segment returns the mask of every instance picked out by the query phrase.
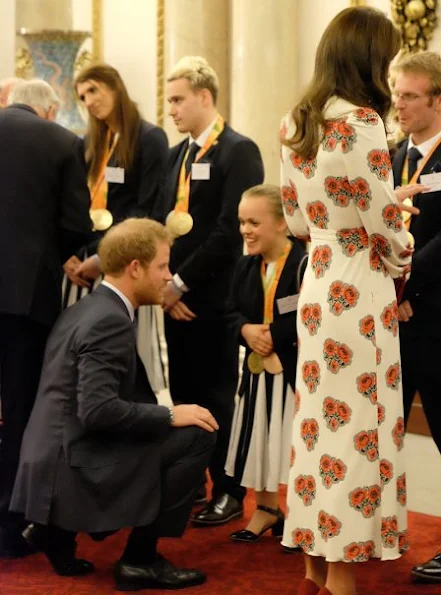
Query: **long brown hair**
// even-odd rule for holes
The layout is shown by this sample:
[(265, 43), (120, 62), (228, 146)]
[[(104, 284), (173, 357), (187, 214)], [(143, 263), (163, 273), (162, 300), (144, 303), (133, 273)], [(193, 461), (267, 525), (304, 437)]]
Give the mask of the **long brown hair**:
[[(126, 88), (117, 70), (107, 64), (96, 64), (81, 70), (75, 81), (75, 88), (81, 83), (92, 81), (103, 83), (115, 93), (115, 106), (119, 135), (119, 139), (115, 149), (115, 155), (119, 166), (129, 170), (134, 160), (134, 146), (138, 138), (141, 120), (140, 114), (136, 105), (130, 98)], [(92, 182), (96, 182), (103, 157), (106, 150), (106, 138), (108, 127), (105, 121), (99, 120), (90, 114), (89, 118), (88, 135), (89, 136), (86, 151), (86, 160), (89, 166), (89, 177)]]
[(371, 7), (351, 7), (340, 12), (331, 22), (326, 29), (319, 44), (316, 55), (314, 75), (302, 99), (293, 109), (291, 114), (297, 128), (292, 138), (286, 139), (285, 144), (294, 150), (303, 158), (312, 158), (316, 155), (321, 138), (321, 130), (325, 122), (323, 111), (329, 99), (333, 96), (337, 96), (358, 106), (369, 107), (377, 111), (383, 119), (390, 110), (392, 102), (391, 93), (388, 81), (388, 72), (390, 63), (401, 47), (400, 34), (389, 19), (380, 11)]

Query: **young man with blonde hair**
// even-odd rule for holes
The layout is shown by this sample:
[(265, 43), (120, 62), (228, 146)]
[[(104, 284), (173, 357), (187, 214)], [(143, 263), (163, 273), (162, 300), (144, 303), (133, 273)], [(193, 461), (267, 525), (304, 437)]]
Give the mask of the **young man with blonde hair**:
[[(423, 406), (434, 440), (441, 452), (441, 431), (439, 378), (438, 374), (441, 350), (441, 268), (440, 264), (441, 244), (441, 192), (437, 190), (415, 196), (413, 203), (421, 212), (411, 217), (409, 229), (415, 240), (415, 247), (410, 278), (406, 285), (399, 309), (401, 357), (405, 421), (407, 421), (416, 391), (419, 392)], [(395, 186), (403, 186), (415, 182), (424, 182), (422, 175), (441, 172), (441, 56), (431, 51), (406, 56), (395, 66), (394, 99), (400, 127), (408, 137), (394, 158), (393, 167)], [(441, 582), (441, 554), (431, 560), (412, 569), (413, 580), (424, 582)]]
[(141, 304), (161, 304), (165, 287), (170, 278), (169, 268), (170, 236), (161, 224), (147, 219), (128, 219), (110, 229), (102, 241), (98, 251), (105, 280), (94, 292), (63, 312), (49, 337), (38, 395), (24, 436), (18, 472), (12, 499), (12, 510), (24, 513), (26, 518), (34, 523), (24, 534), (36, 549), (44, 552), (59, 575), (83, 575), (93, 571), (93, 564), (75, 557), (76, 532), (86, 532), (99, 540), (123, 527), (132, 527), (123, 555), (114, 570), (117, 590), (138, 590), (146, 588), (181, 588), (203, 583), (206, 575), (196, 569), (177, 569), (156, 552), (158, 537), (181, 537), (187, 523), (195, 495), (213, 446), (217, 423), (209, 410), (195, 405), (162, 406), (158, 404), (136, 350), (135, 311)]
[(213, 484), (212, 500), (192, 518), (197, 526), (217, 525), (242, 515), (245, 490), (224, 472), (238, 378), (237, 341), (224, 320), (225, 306), (234, 265), (242, 252), (242, 241), (239, 231), (237, 209), (242, 193), (248, 188), (262, 182), (264, 175), (262, 159), (258, 148), (252, 140), (234, 131), (223, 119), (216, 106), (219, 89), (218, 76), (203, 57), (186, 56), (175, 65), (167, 79), (167, 94), (170, 115), (179, 131), (188, 135), (185, 140), (170, 150), (167, 182), (161, 216), (176, 239), (171, 249), (171, 271), (174, 277), (167, 285), (164, 302), (166, 335), (169, 359), (169, 376), (171, 396), (177, 402), (185, 403), (196, 402), (211, 409), (220, 426), (217, 443), (209, 468)]

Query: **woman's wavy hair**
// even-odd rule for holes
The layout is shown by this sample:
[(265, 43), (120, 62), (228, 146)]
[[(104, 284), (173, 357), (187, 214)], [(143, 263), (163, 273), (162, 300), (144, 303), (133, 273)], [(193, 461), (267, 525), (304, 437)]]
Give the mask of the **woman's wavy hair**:
[[(75, 89), (81, 83), (92, 81), (103, 83), (115, 93), (115, 107), (119, 133), (119, 140), (114, 152), (119, 166), (125, 169), (130, 169), (134, 160), (134, 147), (139, 135), (141, 117), (136, 103), (131, 100), (124, 84), (117, 70), (107, 64), (96, 64), (82, 70), (75, 80)], [(104, 154), (107, 148), (106, 143), (106, 137), (108, 130), (106, 122), (99, 120), (90, 114), (88, 128), (88, 139), (86, 151), (86, 158), (89, 168), (89, 179), (94, 183), (97, 179)]]
[(383, 119), (388, 113), (392, 104), (391, 92), (388, 81), (388, 75), (390, 63), (401, 47), (400, 33), (384, 13), (371, 7), (351, 7), (340, 12), (331, 22), (326, 29), (319, 44), (316, 55), (314, 75), (302, 99), (293, 109), (291, 113), (296, 129), (292, 137), (283, 142), (303, 158), (313, 158), (317, 153), (325, 121), (324, 116), (324, 108), (331, 97), (336, 96), (362, 107), (372, 107)]

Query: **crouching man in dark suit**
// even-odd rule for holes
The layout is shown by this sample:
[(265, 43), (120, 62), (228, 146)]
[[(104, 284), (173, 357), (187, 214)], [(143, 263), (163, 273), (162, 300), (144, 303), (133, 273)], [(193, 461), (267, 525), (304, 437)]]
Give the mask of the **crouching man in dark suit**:
[(175, 568), (157, 552), (157, 538), (181, 536), (185, 528), (197, 489), (200, 485), (214, 445), (217, 422), (207, 409), (194, 405), (182, 405), (170, 408), (158, 405), (136, 351), (135, 309), (140, 305), (161, 303), (164, 289), (171, 276), (169, 270), (170, 238), (162, 224), (146, 219), (127, 219), (110, 230), (103, 239), (98, 251), (105, 276), (102, 284), (90, 295), (65, 311), (58, 320), (49, 338), (36, 402), (23, 439), (19, 468), (12, 498), (11, 509), (25, 514), (26, 518), (35, 524), (24, 534), (36, 549), (44, 552), (57, 573), (65, 575), (82, 575), (93, 571), (92, 563), (75, 558), (75, 538), (77, 532), (88, 532), (98, 539), (123, 527), (132, 527), (125, 549), (115, 569), (116, 588), (120, 590), (138, 590), (144, 588), (181, 588), (205, 582), (206, 576), (198, 570)]

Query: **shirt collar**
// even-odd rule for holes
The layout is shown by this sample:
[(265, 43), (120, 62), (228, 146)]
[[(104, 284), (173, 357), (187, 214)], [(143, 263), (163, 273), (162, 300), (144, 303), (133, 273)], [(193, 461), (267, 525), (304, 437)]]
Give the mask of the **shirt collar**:
[(418, 145), (414, 143), (411, 136), (409, 136), (407, 151), (414, 146), (420, 153), (424, 159), (434, 144), (441, 138), (441, 131), (431, 138)]
[(125, 294), (123, 293), (111, 283), (105, 280), (104, 280), (100, 283), (104, 286), (109, 288), (110, 289), (119, 296), (124, 303), (128, 311), (130, 318), (133, 322), (135, 318), (135, 313), (134, 308), (132, 304)]
[(194, 142), (196, 142), (199, 147), (203, 147), (213, 128), (216, 122), (217, 118), (217, 115), (216, 117), (204, 131), (195, 139), (193, 139), (190, 135), (189, 142), (189, 146)]

